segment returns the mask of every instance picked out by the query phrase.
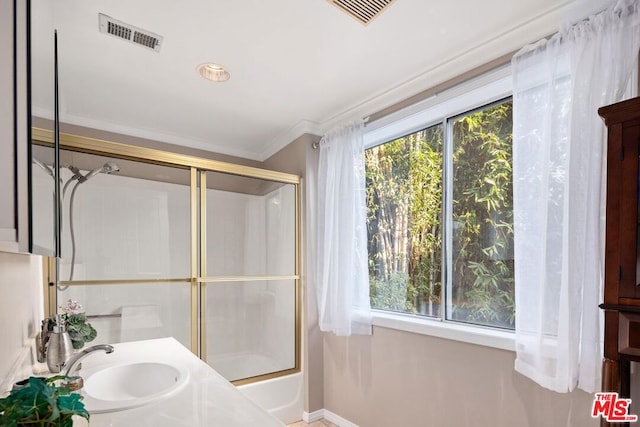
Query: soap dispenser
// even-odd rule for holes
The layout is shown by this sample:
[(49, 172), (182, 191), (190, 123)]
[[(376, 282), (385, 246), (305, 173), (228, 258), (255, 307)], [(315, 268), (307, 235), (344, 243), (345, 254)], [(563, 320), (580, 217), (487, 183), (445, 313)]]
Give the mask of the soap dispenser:
[(67, 360), (69, 360), (73, 354), (73, 348), (70, 336), (66, 330), (66, 326), (60, 315), (56, 315), (56, 320), (52, 331), (49, 336), (46, 359), (48, 368), (51, 373), (59, 373)]

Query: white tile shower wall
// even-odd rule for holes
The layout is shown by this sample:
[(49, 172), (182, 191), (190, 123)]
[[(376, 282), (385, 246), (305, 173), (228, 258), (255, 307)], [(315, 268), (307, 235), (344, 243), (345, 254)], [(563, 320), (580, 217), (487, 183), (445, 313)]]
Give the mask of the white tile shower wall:
[[(256, 367), (256, 363), (247, 363), (249, 357), (261, 353), (264, 312), (268, 310), (270, 305), (269, 296), (264, 292), (265, 283), (226, 282), (207, 284), (207, 358), (209, 363), (229, 379), (241, 378), (247, 375), (248, 366)], [(254, 195), (207, 190), (207, 257), (208, 275), (236, 276), (241, 275), (265, 275), (265, 233), (264, 202), (262, 197)]]
[(214, 276), (264, 275), (264, 223), (260, 197), (246, 194), (226, 192), (215, 190), (207, 190), (207, 216), (206, 220), (207, 234), (207, 275)]
[[(241, 378), (293, 367), (295, 362), (294, 341), (294, 325), (295, 303), (292, 280), (284, 281), (258, 281), (210, 284), (207, 288), (207, 352), (210, 363), (229, 378)], [(207, 200), (208, 262), (210, 275), (281, 275), (294, 273), (295, 251), (295, 195), (293, 186), (286, 186), (265, 195), (260, 196), (209, 191)]]
[[(43, 316), (43, 308), (41, 278), (41, 272), (42, 262), (39, 256), (0, 252), (0, 326), (0, 343), (0, 384), (4, 383), (6, 379), (13, 376), (12, 370), (16, 365), (17, 359), (23, 355), (31, 343), (30, 337), (34, 335), (39, 328), (40, 322)], [(1, 393), (7, 390), (0, 390)]]
[[(266, 263), (276, 275), (295, 271), (295, 208), (295, 192), (293, 186), (284, 186), (264, 196), (266, 201), (266, 232)], [(279, 367), (292, 367), (295, 363), (295, 353), (292, 349), (295, 335), (295, 326), (294, 319), (295, 301), (292, 289), (295, 284), (293, 281), (274, 281), (267, 284), (267, 290), (273, 293), (275, 306), (273, 312), (273, 337), (264, 343), (266, 350), (277, 362)]]
[[(73, 279), (100, 279), (189, 277), (190, 271), (189, 243), (190, 231), (190, 210), (189, 187), (121, 176), (100, 174), (80, 185), (75, 193), (73, 218), (76, 240), (76, 272)], [(67, 199), (63, 228), (63, 265), (68, 268), (71, 257), (71, 242), (68, 222), (71, 217), (68, 211), (69, 204)], [(63, 274), (63, 280), (68, 274)]]
[[(73, 280), (184, 278), (190, 277), (190, 192), (187, 186), (158, 182), (115, 175), (99, 174), (79, 186), (74, 197), (73, 219), (76, 242), (76, 259)], [(190, 342), (190, 295), (189, 282), (165, 284), (138, 284), (73, 286), (59, 293), (60, 302), (70, 298), (80, 301), (89, 315), (118, 315), (122, 317), (96, 319), (91, 322), (98, 331), (97, 342), (115, 342), (171, 336), (188, 346)], [(69, 279), (71, 256), (69, 189), (65, 199), (65, 211), (63, 215), (63, 259), (61, 273), (61, 280)]]
[[(190, 204), (188, 187), (121, 176), (99, 174), (79, 186), (74, 197), (73, 218), (76, 242), (76, 259), (74, 280), (183, 277), (190, 276)], [(208, 275), (258, 275), (293, 274), (295, 258), (295, 187), (285, 186), (263, 196), (207, 190), (207, 253)], [(271, 365), (280, 371), (294, 365), (294, 307), (293, 280), (216, 284), (207, 285), (207, 341), (209, 361), (263, 359), (266, 372)], [(121, 315), (91, 320), (99, 333), (95, 343), (172, 336), (189, 346), (190, 296), (188, 283), (181, 284), (72, 286), (58, 294), (60, 303), (69, 298), (80, 301), (90, 315)], [(71, 254), (69, 198), (71, 194), (71, 186), (65, 196), (62, 281), (69, 278)], [(246, 363), (234, 364), (232, 369), (241, 370)], [(42, 174), (38, 179), (51, 180), (49, 176)]]

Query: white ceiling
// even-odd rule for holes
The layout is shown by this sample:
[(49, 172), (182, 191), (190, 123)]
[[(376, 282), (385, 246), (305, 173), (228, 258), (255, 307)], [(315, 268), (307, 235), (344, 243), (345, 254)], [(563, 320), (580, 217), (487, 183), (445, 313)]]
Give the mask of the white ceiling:
[[(558, 29), (566, 0), (460, 0), (454, 1), (398, 0), (366, 27), (324, 0), (69, 0), (33, 0), (33, 72), (34, 113), (49, 117), (50, 55), (49, 27), (58, 28), (60, 68), (61, 120), (70, 123), (263, 161), (304, 132), (323, 133), (337, 123), (370, 114), (440, 82), (536, 40)], [(159, 54), (99, 32), (98, 12), (158, 34), (165, 37)], [(222, 63), (230, 70), (231, 78), (227, 83), (213, 83), (200, 78), (195, 67), (204, 62)]]

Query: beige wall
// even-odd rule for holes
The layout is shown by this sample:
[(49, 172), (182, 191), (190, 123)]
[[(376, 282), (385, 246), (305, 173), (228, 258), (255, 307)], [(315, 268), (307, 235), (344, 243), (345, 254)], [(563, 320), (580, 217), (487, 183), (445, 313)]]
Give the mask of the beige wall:
[[(40, 322), (43, 317), (43, 305), (41, 279), (41, 258), (38, 256), (0, 252), (0, 385), (5, 380), (24, 347), (39, 328)], [(1, 394), (5, 390), (0, 390)]]
[(264, 161), (262, 167), (283, 172), (294, 174), (304, 178), (306, 167), (306, 151), (311, 149), (311, 144), (320, 137), (309, 134), (303, 134), (269, 158)]
[[(306, 291), (305, 299), (306, 307), (305, 313), (306, 327), (306, 338), (308, 342), (306, 347), (307, 353), (307, 365), (306, 369), (307, 381), (306, 385), (308, 392), (306, 398), (305, 412), (312, 413), (324, 408), (324, 376), (325, 378), (324, 367), (323, 334), (319, 328), (315, 282), (307, 279), (308, 275), (305, 274)], [(306, 152), (306, 165), (317, 165), (318, 162), (319, 150), (310, 148), (310, 142)], [(308, 196), (309, 186), (308, 179), (305, 187)], [(310, 245), (309, 240), (305, 238), (305, 244)], [(309, 172), (305, 172), (305, 177), (309, 178)], [(319, 141), (320, 137), (316, 137), (314, 142)], [(305, 265), (309, 265), (308, 261)]]
[(423, 426), (517, 427), (595, 426), (599, 423), (590, 417), (592, 395), (579, 391), (567, 394), (559, 394), (542, 388), (514, 371), (514, 352), (383, 328), (375, 327), (373, 336), (345, 338), (325, 335), (324, 346), (324, 398), (325, 408), (362, 427)]
[[(307, 414), (324, 408), (324, 401), (323, 341), (322, 334), (318, 327), (318, 318), (316, 306), (315, 291), (312, 284), (307, 279), (306, 272), (303, 265), (302, 277), (303, 325), (302, 359), (305, 393), (304, 410)], [(307, 159), (317, 162), (317, 150), (312, 149), (312, 143), (319, 140), (319, 136), (304, 134), (275, 154), (264, 162), (264, 168), (295, 174), (302, 177), (302, 206), (304, 206), (307, 194), (306, 177), (306, 169)], [(308, 243), (303, 229), (302, 260), (306, 255), (304, 249)], [(302, 224), (306, 223), (303, 212)]]

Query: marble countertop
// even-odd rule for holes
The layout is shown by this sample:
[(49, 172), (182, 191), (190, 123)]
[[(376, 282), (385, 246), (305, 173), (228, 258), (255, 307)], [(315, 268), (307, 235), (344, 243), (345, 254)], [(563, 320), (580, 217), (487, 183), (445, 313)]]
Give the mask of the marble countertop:
[[(172, 338), (149, 340), (114, 344), (115, 350), (111, 355), (98, 350), (83, 360), (79, 375), (89, 378), (92, 373), (101, 369), (126, 363), (153, 362), (168, 363), (189, 371), (189, 379), (186, 385), (175, 394), (138, 408), (100, 414), (91, 414), (90, 427), (123, 426), (157, 426), (255, 427), (283, 427), (283, 423), (253, 403), (243, 395), (230, 383), (176, 340)], [(74, 426), (87, 425), (83, 421), (74, 423)]]

